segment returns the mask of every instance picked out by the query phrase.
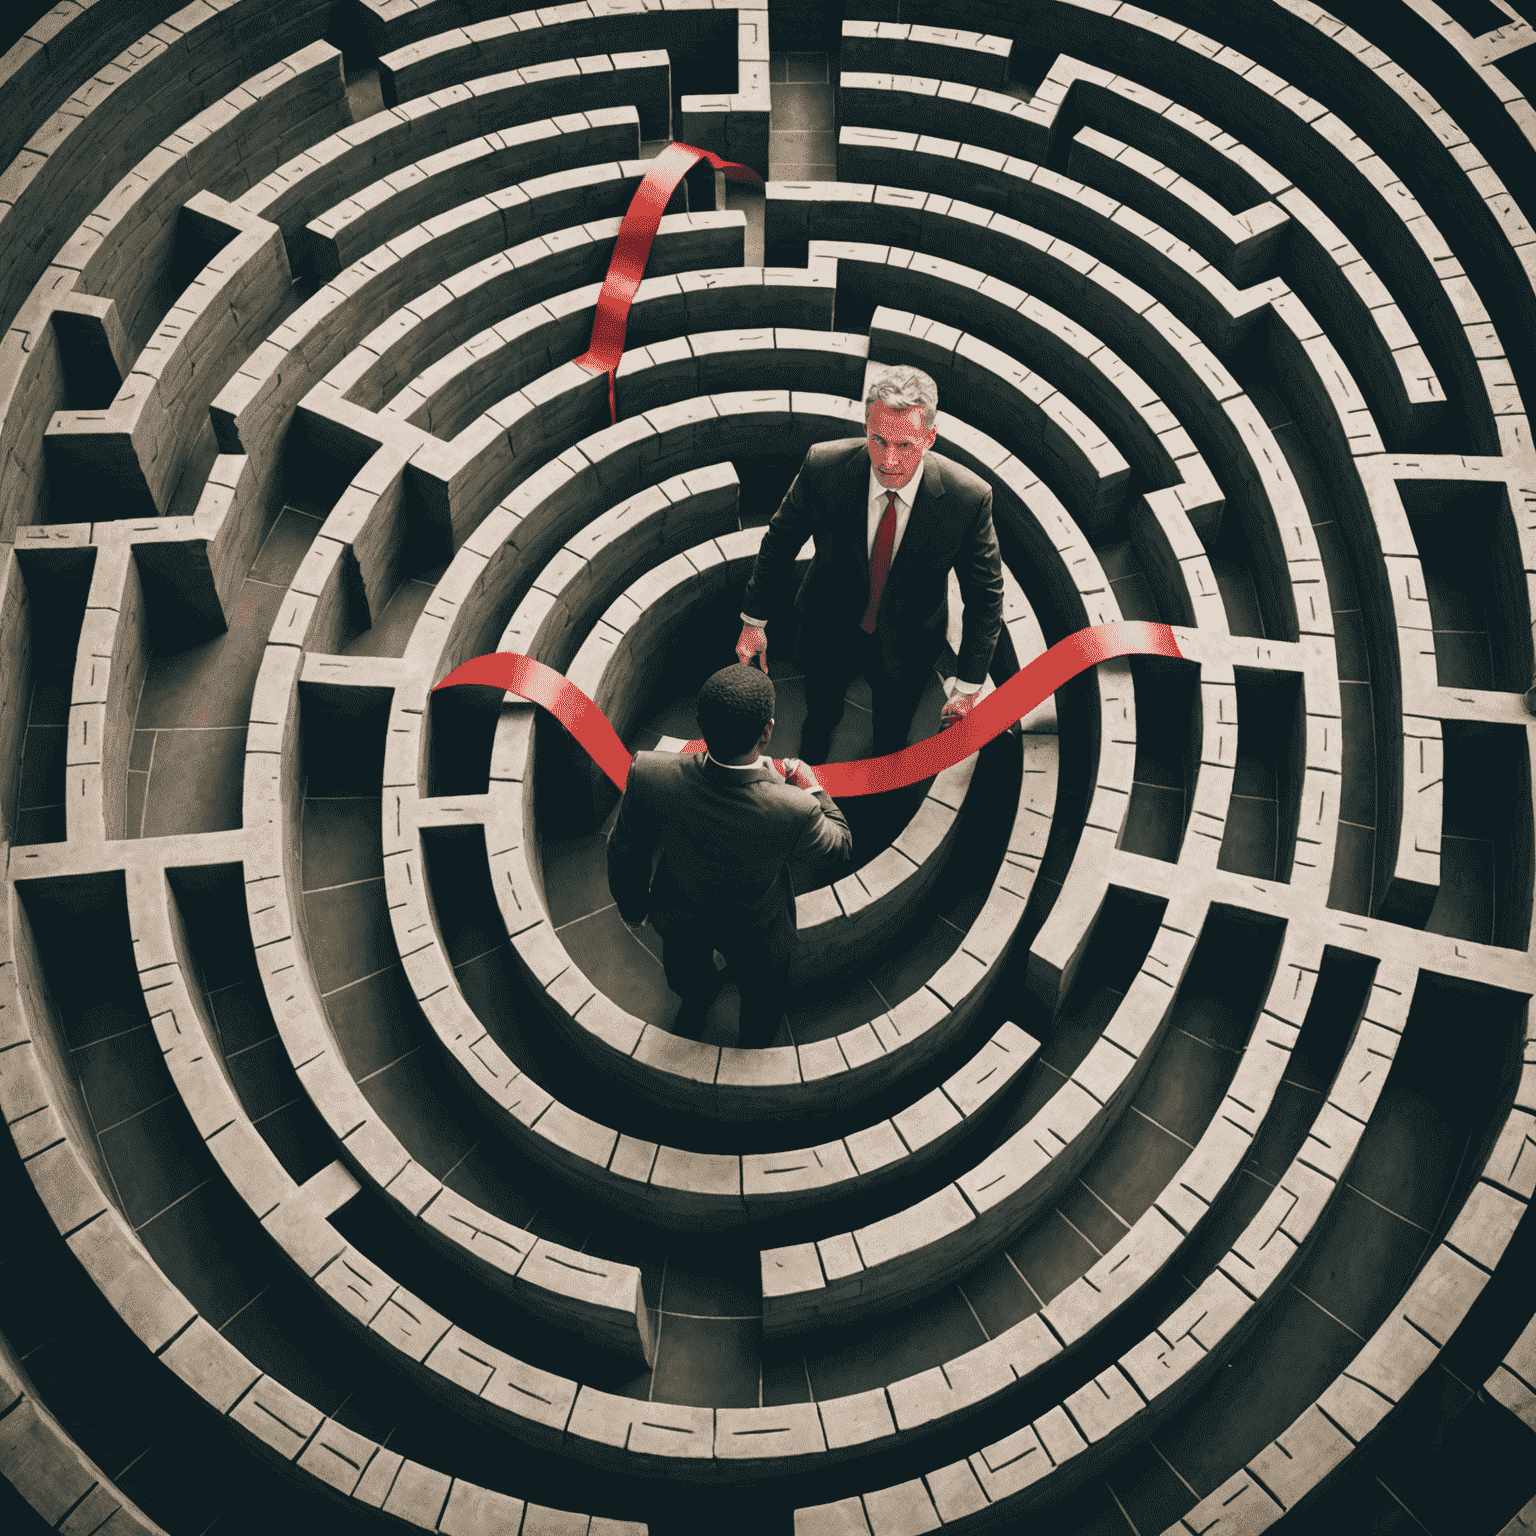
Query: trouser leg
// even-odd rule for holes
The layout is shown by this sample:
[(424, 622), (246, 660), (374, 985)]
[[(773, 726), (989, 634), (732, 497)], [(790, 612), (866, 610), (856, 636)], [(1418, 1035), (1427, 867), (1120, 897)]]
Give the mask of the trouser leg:
[(874, 755), (881, 756), (901, 750), (906, 744), (913, 717), (929, 682), (931, 668), (919, 670), (902, 678), (892, 678), (875, 666), (867, 675), (871, 686), (873, 714)]
[(702, 923), (683, 923), (674, 921), (663, 936), (663, 965), (668, 987), (683, 999), (685, 1007), (718, 991), (718, 975), (713, 959), (715, 944)]
[(796, 942), (795, 928), (786, 921), (764, 932), (746, 933), (722, 944), (721, 951), (726, 957), (740, 989), (739, 1044), (747, 1048), (764, 1048), (772, 1045), (784, 1019), (790, 991), (790, 970)]
[(807, 671), (804, 676), (804, 690), (806, 702), (806, 719), (802, 730), (799, 756), (812, 765), (826, 762), (832, 733), (842, 717), (848, 687), (857, 669), (843, 664), (834, 668), (825, 667)]

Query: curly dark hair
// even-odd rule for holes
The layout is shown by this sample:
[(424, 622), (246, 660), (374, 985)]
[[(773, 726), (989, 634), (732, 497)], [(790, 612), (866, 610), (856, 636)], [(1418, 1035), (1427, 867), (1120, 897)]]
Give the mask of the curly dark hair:
[(775, 690), (769, 678), (755, 666), (744, 665), (738, 662), (716, 672), (705, 681), (696, 698), (696, 714), (700, 729), (711, 753), (718, 757), (738, 755), (752, 749), (774, 712)]

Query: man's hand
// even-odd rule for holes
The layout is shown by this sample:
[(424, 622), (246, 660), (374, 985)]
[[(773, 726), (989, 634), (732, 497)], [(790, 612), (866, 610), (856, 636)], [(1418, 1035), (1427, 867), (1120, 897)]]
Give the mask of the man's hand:
[(760, 627), (744, 624), (734, 651), (740, 662), (749, 665), (757, 658), (761, 658), (761, 668), (766, 674), (767, 668), (766, 652), (767, 644), (765, 632)]
[(979, 691), (968, 693), (956, 690), (951, 692), (941, 712), (940, 729), (942, 730), (964, 719), (974, 707), (980, 696)]
[(818, 780), (811, 768), (798, 759), (790, 758), (783, 761), (787, 784), (814, 792), (821, 787)]

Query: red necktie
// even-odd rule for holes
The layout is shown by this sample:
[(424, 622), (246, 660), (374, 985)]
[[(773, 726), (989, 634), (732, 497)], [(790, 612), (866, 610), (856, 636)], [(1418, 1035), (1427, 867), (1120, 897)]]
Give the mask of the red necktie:
[(878, 526), (870, 560), (870, 593), (868, 606), (860, 627), (867, 633), (874, 633), (883, 588), (890, 566), (896, 531), (896, 492), (891, 490), (887, 492), (887, 506)]

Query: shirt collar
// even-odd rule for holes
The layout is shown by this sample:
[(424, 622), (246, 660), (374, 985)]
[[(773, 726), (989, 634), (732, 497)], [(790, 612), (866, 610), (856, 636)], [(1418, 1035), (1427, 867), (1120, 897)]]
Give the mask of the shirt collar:
[(706, 756), (709, 762), (715, 766), (730, 771), (740, 771), (745, 772), (761, 768), (766, 760), (760, 755), (753, 763), (742, 765), (724, 764), (713, 758), (706, 748)]
[[(915, 502), (916, 495), (925, 471), (926, 452), (917, 469), (905, 485), (896, 490), (897, 501), (910, 511)], [(872, 502), (878, 497), (883, 504), (888, 488), (881, 485), (875, 476), (872, 464), (868, 477), (869, 491), (868, 499)]]

